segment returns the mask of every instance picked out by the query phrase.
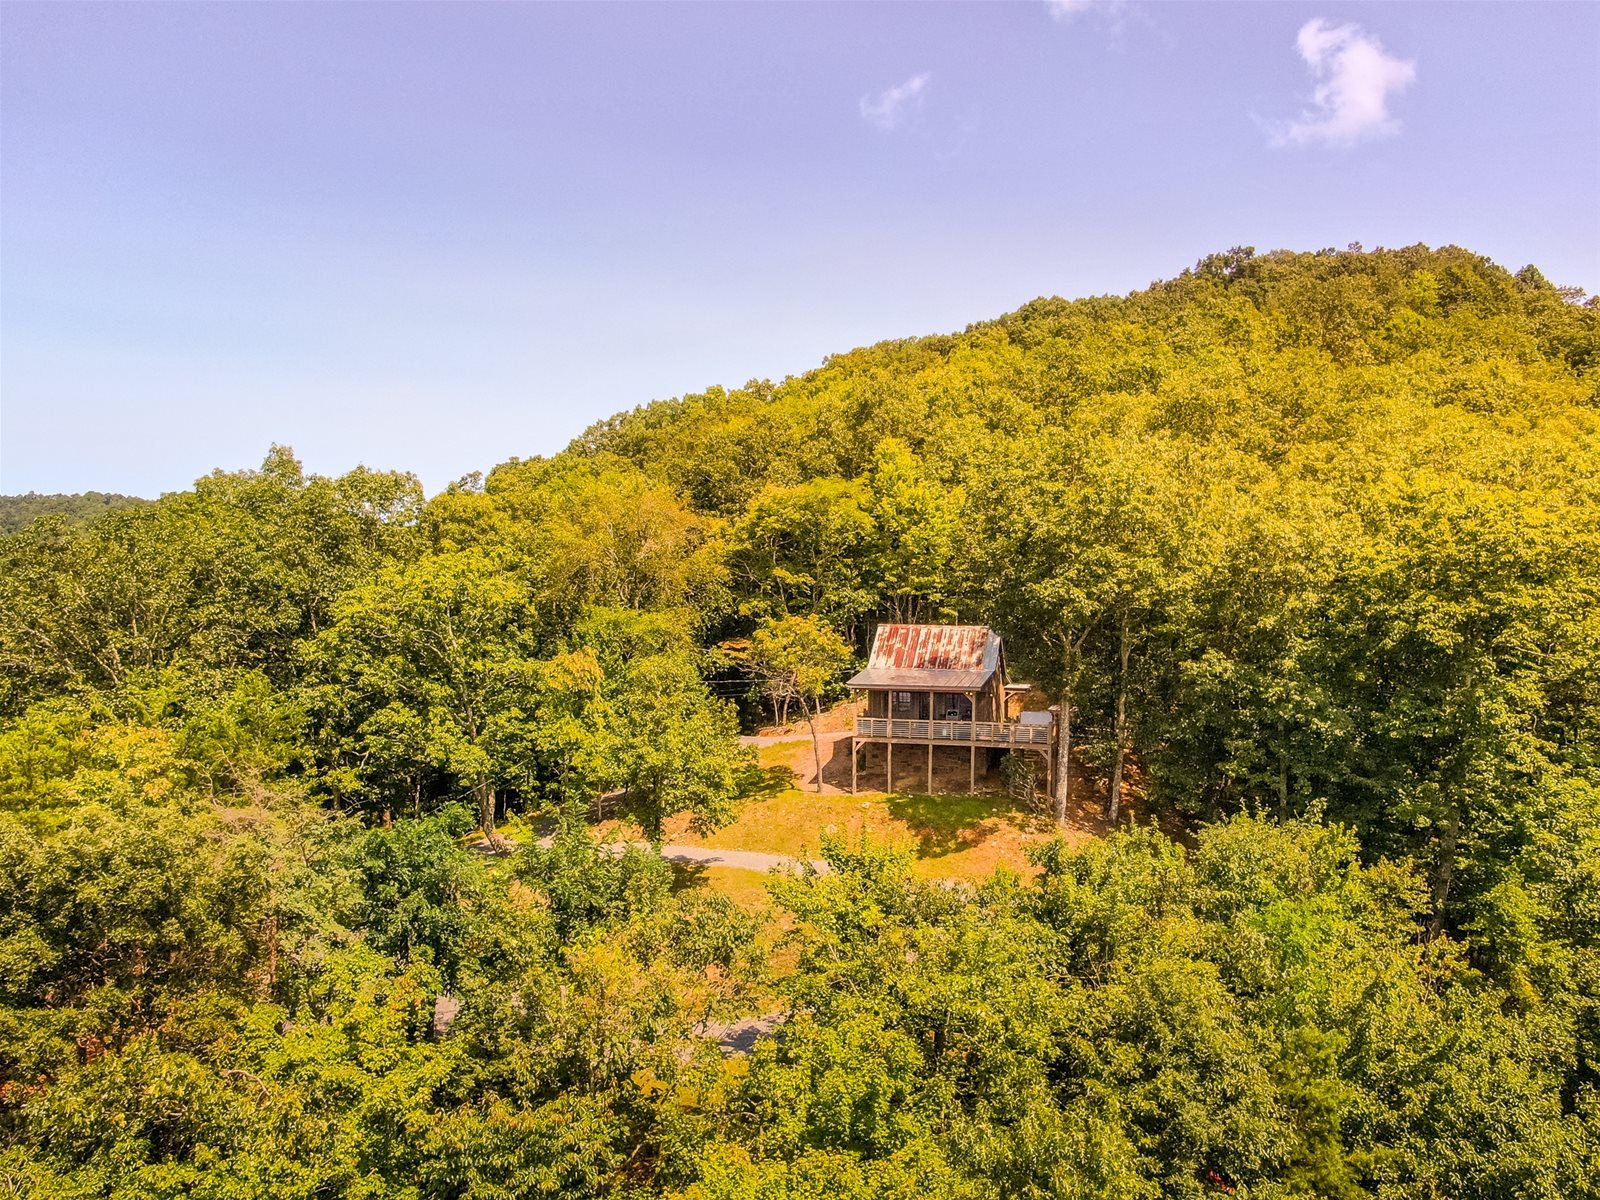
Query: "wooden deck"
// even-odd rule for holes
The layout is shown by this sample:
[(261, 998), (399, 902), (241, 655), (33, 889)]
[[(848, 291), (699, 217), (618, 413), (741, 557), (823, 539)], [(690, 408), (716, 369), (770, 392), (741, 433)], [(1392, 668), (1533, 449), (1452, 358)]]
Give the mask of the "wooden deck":
[(1002, 747), (1048, 748), (1051, 744), (1052, 726), (1002, 722), (894, 719), (859, 716), (855, 719), (854, 737), (861, 742), (886, 741)]
[(1054, 754), (1053, 726), (1003, 722), (885, 718), (857, 715), (851, 735), (851, 793), (858, 789), (858, 750), (866, 745), (880, 743), (886, 746), (885, 791), (893, 791), (895, 745), (926, 747), (927, 788), (931, 795), (934, 785), (934, 751), (936, 747), (968, 748), (968, 791), (975, 790), (977, 774), (977, 749), (982, 748), (1022, 749), (1042, 754), (1045, 764), (1047, 793), (1053, 785)]

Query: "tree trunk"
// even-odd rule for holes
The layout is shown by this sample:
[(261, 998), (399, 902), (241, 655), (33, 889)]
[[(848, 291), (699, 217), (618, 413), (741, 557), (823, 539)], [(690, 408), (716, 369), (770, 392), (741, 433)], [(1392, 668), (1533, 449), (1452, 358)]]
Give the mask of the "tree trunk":
[(478, 782), (474, 790), (477, 802), (480, 828), (489, 846), (493, 849), (500, 849), (501, 842), (496, 832), (496, 799), (494, 789), (487, 780)]
[(1064, 690), (1061, 698), (1058, 717), (1059, 723), (1058, 735), (1056, 784), (1054, 800), (1054, 819), (1059, 828), (1066, 828), (1072, 781), (1071, 758), (1072, 710), (1069, 693)]
[(1119, 818), (1126, 746), (1126, 702), (1128, 686), (1128, 668), (1130, 649), (1129, 623), (1125, 613), (1120, 625), (1117, 691), (1113, 733), (1114, 737), (1113, 759), (1107, 811), (1108, 821), (1114, 824)]
[(265, 938), (267, 951), (266, 973), (267, 983), (266, 997), (270, 997), (275, 993), (278, 964), (279, 918), (275, 912), (266, 922)]
[(658, 851), (663, 841), (663, 822), (664, 816), (661, 806), (661, 799), (664, 788), (664, 781), (661, 771), (655, 771), (651, 777), (651, 785), (647, 810), (640, 820), (653, 847)]
[(1072, 781), (1071, 758), (1072, 685), (1074, 677), (1074, 646), (1069, 637), (1063, 653), (1063, 680), (1059, 704), (1058, 721), (1057, 764), (1054, 801), (1054, 818), (1058, 828), (1065, 828), (1070, 800)]
[(1459, 844), (1463, 821), (1462, 805), (1453, 806), (1450, 822), (1446, 827), (1439, 844), (1439, 856), (1435, 866), (1431, 883), (1431, 902), (1432, 912), (1428, 929), (1428, 941), (1436, 939), (1443, 930), (1444, 910), (1453, 881), (1456, 854)]
[(816, 768), (815, 789), (820, 795), (823, 789), (822, 774), (822, 761), (820, 755), (820, 746), (816, 720), (820, 714), (821, 702), (819, 697), (816, 703), (816, 713), (812, 712), (810, 708), (806, 708), (803, 699), (801, 704), (806, 710), (806, 716), (810, 731), (813, 744), (815, 768)]

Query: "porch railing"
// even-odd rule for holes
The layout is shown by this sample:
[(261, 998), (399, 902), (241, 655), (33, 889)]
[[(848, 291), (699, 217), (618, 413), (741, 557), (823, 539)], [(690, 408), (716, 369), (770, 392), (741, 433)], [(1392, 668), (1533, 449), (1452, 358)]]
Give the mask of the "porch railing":
[(856, 716), (855, 731), (858, 737), (925, 742), (945, 742), (997, 746), (1048, 746), (1051, 741), (1051, 725), (1004, 722), (896, 719)]

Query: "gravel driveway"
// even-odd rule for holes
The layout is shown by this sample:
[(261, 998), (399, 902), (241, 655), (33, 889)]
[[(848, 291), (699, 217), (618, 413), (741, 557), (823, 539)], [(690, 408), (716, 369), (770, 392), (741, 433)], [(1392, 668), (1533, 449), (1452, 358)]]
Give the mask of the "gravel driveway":
[[(733, 867), (765, 873), (776, 869), (795, 873), (801, 864), (801, 860), (785, 856), (750, 851), (688, 846), (663, 845), (660, 852), (667, 859), (680, 862)], [(830, 872), (829, 864), (823, 860), (809, 860), (809, 865), (822, 875)]]
[[(775, 870), (796, 874), (804, 861), (820, 874), (829, 874), (831, 869), (826, 860), (801, 860), (792, 857), (751, 851), (682, 845), (663, 845), (660, 849), (661, 856), (672, 861), (709, 866), (726, 866), (763, 873)], [(602, 842), (602, 848), (611, 848), (614, 854), (627, 844), (646, 851), (651, 847), (647, 842), (620, 843), (616, 842)], [(496, 853), (480, 838), (468, 844), (469, 848), (484, 854)], [(513, 852), (517, 845), (515, 840), (501, 835), (501, 854)], [(547, 836), (537, 840), (541, 847), (548, 848), (554, 839)]]

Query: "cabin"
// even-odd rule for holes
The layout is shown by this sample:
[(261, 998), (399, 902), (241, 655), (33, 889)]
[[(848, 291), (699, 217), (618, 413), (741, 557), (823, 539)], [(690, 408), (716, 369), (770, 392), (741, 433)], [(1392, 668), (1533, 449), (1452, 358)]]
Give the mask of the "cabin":
[(981, 750), (986, 767), (998, 751), (1034, 751), (1043, 755), (1046, 778), (1053, 781), (1055, 728), (1052, 713), (1023, 711), (1023, 699), (1032, 686), (1008, 680), (1002, 638), (984, 626), (884, 624), (877, 627), (867, 665), (847, 682), (858, 704), (851, 741), (852, 793), (857, 790), (862, 750), (881, 743), (884, 747), (886, 790), (893, 791), (894, 755), (925, 754), (929, 794), (934, 791), (934, 755), (936, 750), (966, 751), (970, 788), (975, 788)]

